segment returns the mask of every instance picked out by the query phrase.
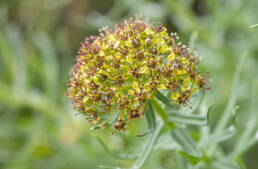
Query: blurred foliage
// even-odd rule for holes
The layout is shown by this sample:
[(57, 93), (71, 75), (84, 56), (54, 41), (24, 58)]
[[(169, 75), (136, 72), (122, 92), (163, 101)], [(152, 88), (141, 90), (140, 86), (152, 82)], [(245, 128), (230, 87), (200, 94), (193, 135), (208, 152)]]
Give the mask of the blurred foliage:
[[(99, 131), (90, 131), (90, 127), (83, 117), (72, 110), (68, 99), (64, 97), (69, 70), (74, 62), (75, 56), (80, 43), (86, 36), (98, 33), (98, 29), (104, 26), (111, 26), (125, 18), (139, 14), (156, 21), (160, 20), (168, 28), (170, 32), (177, 31), (183, 43), (188, 43), (189, 39), (195, 41), (195, 48), (202, 57), (201, 67), (205, 71), (209, 71), (212, 81), (212, 89), (207, 95), (199, 111), (204, 111), (212, 103), (216, 104), (214, 110), (209, 117), (209, 121), (212, 128), (219, 122), (219, 118), (223, 112), (230, 111), (237, 105), (241, 107), (235, 111), (236, 115), (234, 119), (238, 132), (234, 137), (221, 145), (224, 153), (240, 155), (248, 168), (256, 169), (258, 165), (257, 158), (257, 137), (252, 137), (257, 133), (258, 59), (258, 29), (248, 27), (258, 23), (257, 13), (258, 9), (258, 0), (252, 0), (142, 0), (42, 0), (0, 0), (0, 168), (9, 169), (26, 169), (30, 168), (47, 169), (62, 169), (79, 168), (96, 169), (101, 165), (130, 167), (135, 160), (117, 160), (107, 153), (95, 137), (102, 138), (110, 149), (128, 154), (132, 152), (139, 152), (141, 147), (145, 142), (145, 137), (135, 137), (140, 132), (147, 127), (144, 121), (136, 122), (130, 128), (128, 133), (111, 133), (107, 130)], [(170, 150), (159, 150), (151, 154), (143, 168), (149, 169), (174, 168), (187, 168), (180, 163), (184, 158)], [(233, 75), (240, 62), (239, 61), (243, 53), (247, 53), (240, 76), (240, 82), (237, 88), (232, 89)], [(191, 135), (198, 140), (199, 135), (193, 126)], [(203, 133), (209, 132), (203, 128)]]

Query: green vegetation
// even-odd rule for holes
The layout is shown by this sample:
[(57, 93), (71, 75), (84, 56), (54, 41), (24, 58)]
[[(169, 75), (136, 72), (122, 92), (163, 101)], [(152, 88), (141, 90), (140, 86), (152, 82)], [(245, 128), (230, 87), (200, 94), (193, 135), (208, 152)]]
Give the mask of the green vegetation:
[[(217, 169), (240, 168), (256, 169), (258, 165), (257, 156), (258, 128), (257, 124), (258, 80), (258, 52), (257, 48), (258, 40), (257, 18), (258, 2), (254, 0), (241, 0), (237, 1), (229, 0), (219, 1), (191, 0), (76, 0), (45, 1), (33, 0), (1, 0), (0, 5), (0, 168), (7, 169), (80, 169), (115, 168), (119, 167), (124, 168), (162, 169), (181, 168), (213, 168)], [(211, 85), (211, 91), (206, 92), (205, 96), (200, 93), (191, 99), (192, 109), (183, 106), (178, 110), (173, 107), (165, 92), (156, 93), (157, 99), (152, 101), (152, 107), (144, 118), (131, 124), (126, 132), (113, 132), (109, 129), (91, 131), (91, 126), (84, 118), (71, 108), (70, 100), (64, 96), (67, 88), (68, 73), (75, 62), (75, 56), (81, 41), (88, 36), (98, 34), (98, 29), (104, 26), (111, 26), (116, 23), (136, 14), (141, 14), (156, 22), (160, 20), (167, 28), (169, 32), (178, 32), (181, 41), (197, 51), (203, 57), (200, 66), (203, 72), (210, 72), (209, 76), (212, 80)]]

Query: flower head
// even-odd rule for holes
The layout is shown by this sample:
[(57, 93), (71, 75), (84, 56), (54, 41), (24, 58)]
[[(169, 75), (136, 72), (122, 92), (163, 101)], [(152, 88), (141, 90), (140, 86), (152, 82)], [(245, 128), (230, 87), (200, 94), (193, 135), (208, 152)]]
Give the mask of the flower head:
[(193, 93), (197, 91), (205, 85), (204, 77), (200, 73), (198, 69), (198, 59), (191, 50), (177, 41), (178, 37), (175, 32), (169, 35), (165, 27), (161, 25), (154, 26), (138, 18), (126, 20), (122, 23), (116, 25), (112, 31), (107, 28), (102, 29), (99, 36), (92, 36), (84, 40), (78, 52), (77, 61), (70, 73), (70, 82), (68, 85), (67, 96), (73, 99), (74, 107), (80, 112), (84, 114), (88, 120), (94, 125), (98, 124), (102, 127), (110, 125), (114, 122), (114, 129), (119, 130), (124, 129), (127, 124), (131, 121), (142, 117), (147, 107), (147, 100), (154, 98), (156, 90), (165, 89), (170, 91), (172, 103), (186, 105)]

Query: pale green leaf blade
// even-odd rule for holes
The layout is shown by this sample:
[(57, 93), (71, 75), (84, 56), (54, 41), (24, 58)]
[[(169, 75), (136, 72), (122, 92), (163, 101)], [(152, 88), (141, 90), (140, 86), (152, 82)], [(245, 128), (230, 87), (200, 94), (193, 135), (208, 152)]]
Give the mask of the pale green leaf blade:
[(134, 153), (136, 154), (122, 153), (117, 151), (111, 150), (107, 147), (107, 146), (101, 139), (97, 137), (97, 140), (99, 143), (104, 149), (108, 154), (115, 158), (120, 159), (134, 159), (138, 157), (138, 154)]
[(238, 62), (236, 70), (234, 74), (234, 76), (232, 86), (231, 95), (228, 102), (226, 107), (218, 123), (215, 128), (215, 133), (217, 133), (223, 130), (227, 125), (229, 121), (232, 114), (231, 114), (236, 102), (237, 98), (238, 90), (240, 79), (240, 74), (243, 68), (246, 58), (247, 53), (243, 53), (242, 57), (241, 58)]
[(172, 104), (171, 100), (165, 96), (159, 91), (157, 89), (156, 94), (156, 96), (158, 100), (165, 104), (167, 106), (171, 108), (175, 108), (176, 106)]
[(180, 113), (169, 113), (169, 117), (167, 119), (168, 122), (172, 122), (184, 124), (191, 125), (200, 126), (204, 126), (208, 124), (208, 118), (210, 111), (211, 113), (212, 105), (208, 110), (206, 114), (206, 116), (191, 114), (185, 114), (178, 112)]
[[(187, 159), (190, 163), (194, 165), (198, 163), (202, 158), (202, 156), (203, 156), (201, 151), (195, 142), (188, 133), (186, 129), (184, 128), (177, 128), (177, 130), (173, 131), (171, 134), (172, 138), (180, 145), (180, 149), (179, 152), (181, 152), (180, 154), (187, 158)], [(183, 152), (185, 153), (182, 153)]]
[(253, 24), (255, 25), (251, 25), (249, 28), (251, 29), (258, 28), (258, 24)]
[(172, 133), (168, 132), (165, 134), (161, 135), (157, 141), (157, 143), (155, 145), (154, 150), (159, 150), (157, 149), (164, 150), (175, 150), (180, 149), (180, 147), (171, 136), (171, 134)]
[[(167, 114), (165, 109), (164, 108), (164, 104), (163, 104), (157, 99), (153, 99), (151, 102), (153, 106), (154, 110), (159, 117), (164, 121), (166, 121), (166, 120), (168, 116), (168, 114)], [(166, 125), (170, 127), (171, 129), (175, 129), (176, 127), (174, 123), (172, 122), (166, 122)]]
[(151, 152), (157, 140), (164, 125), (164, 123), (160, 121), (161, 122), (158, 122), (155, 132), (152, 133), (149, 138), (145, 148), (142, 153), (143, 154), (140, 154), (139, 158), (136, 160), (134, 164), (131, 168), (132, 169), (140, 169), (143, 165), (145, 162), (147, 158)]
[(145, 136), (151, 133), (155, 130), (156, 126), (156, 117), (151, 103), (149, 101), (148, 104), (149, 108), (146, 113), (146, 118), (148, 125), (148, 131), (147, 131), (143, 133), (138, 134), (137, 136), (140, 137)]
[(226, 158), (222, 159), (219, 159), (215, 161), (212, 163), (212, 167), (216, 168), (217, 169), (241, 169), (238, 163), (237, 162), (230, 159), (225, 159)]
[(59, 68), (57, 54), (54, 44), (49, 36), (46, 32), (40, 32), (39, 34), (38, 32), (34, 38), (35, 47), (36, 46), (42, 59), (44, 67), (44, 85), (43, 83), (46, 92), (50, 99), (55, 100), (58, 95), (59, 85)]
[(211, 135), (204, 137), (201, 141), (200, 139), (199, 145), (201, 146), (214, 145), (224, 141), (228, 139), (229, 139), (235, 135), (237, 131), (234, 126), (232, 126), (219, 133), (215, 133)]

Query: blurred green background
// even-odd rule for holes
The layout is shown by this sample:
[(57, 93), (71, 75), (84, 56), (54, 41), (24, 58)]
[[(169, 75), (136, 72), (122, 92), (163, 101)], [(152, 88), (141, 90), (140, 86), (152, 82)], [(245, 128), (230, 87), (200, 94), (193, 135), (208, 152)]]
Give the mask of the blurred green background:
[[(214, 126), (226, 105), (230, 96), (233, 75), (241, 55), (246, 52), (247, 56), (241, 75), (240, 86), (237, 93), (237, 103), (240, 107), (237, 112), (237, 126), (240, 132), (246, 130), (245, 126), (250, 120), (250, 114), (257, 114), (258, 104), (251, 110), (249, 105), (251, 96), (258, 88), (258, 29), (250, 30), (249, 26), (258, 22), (258, 0), (253, 0), (0, 0), (0, 168), (7, 169), (97, 169), (101, 165), (130, 167), (134, 160), (117, 160), (110, 156), (96, 140), (96, 136), (101, 137), (110, 148), (123, 152), (133, 152), (139, 149), (144, 142), (144, 138), (135, 137), (136, 133), (147, 127), (139, 122), (135, 122), (128, 133), (112, 133), (108, 130), (90, 132), (90, 127), (85, 119), (71, 108), (70, 100), (65, 97), (66, 84), (68, 80), (68, 72), (74, 63), (77, 49), (86, 36), (98, 34), (98, 29), (104, 26), (112, 26), (113, 24), (136, 14), (140, 14), (144, 17), (148, 17), (154, 21), (160, 21), (168, 28), (169, 32), (178, 32), (183, 43), (188, 44), (189, 40), (196, 38), (195, 48), (202, 57), (201, 68), (205, 71), (210, 72), (212, 90), (208, 92), (205, 103), (209, 104), (214, 103), (216, 107), (210, 117), (210, 125)], [(163, 151), (159, 150), (151, 154), (143, 168), (148, 169), (166, 169), (177, 168), (175, 162), (177, 158), (171, 151)], [(256, 145), (243, 154), (243, 159), (249, 169), (258, 169), (258, 146)], [(235, 140), (234, 137), (222, 145), (226, 152), (231, 150)]]

